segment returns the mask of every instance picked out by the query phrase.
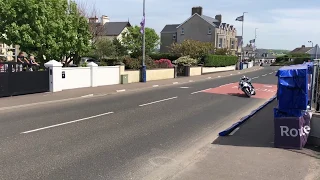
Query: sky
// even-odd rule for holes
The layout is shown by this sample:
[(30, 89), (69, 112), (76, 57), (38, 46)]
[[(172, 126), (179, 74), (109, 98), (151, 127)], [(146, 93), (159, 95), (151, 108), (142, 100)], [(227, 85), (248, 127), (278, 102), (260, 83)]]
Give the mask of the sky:
[[(234, 25), (237, 29), (238, 36), (241, 32), (242, 23), (234, 20), (244, 12), (249, 12), (245, 14), (244, 27), (244, 42), (247, 43), (255, 37), (255, 28), (257, 33), (256, 44), (257, 48), (280, 49), (291, 50), (302, 45), (311, 46), (312, 44), (307, 41), (311, 41), (315, 44), (320, 43), (320, 0), (211, 0), (198, 0), (194, 1), (190, 0), (146, 0), (146, 27), (154, 28), (160, 36), (160, 32), (166, 24), (179, 24), (183, 22), (191, 16), (191, 8), (195, 6), (200, 6), (204, 9), (202, 14), (213, 17), (218, 14), (222, 14), (222, 22)], [(139, 25), (142, 19), (143, 0), (76, 0), (81, 6), (86, 8), (89, 14), (93, 14), (109, 16), (111, 22), (124, 21), (129, 20), (132, 25)]]

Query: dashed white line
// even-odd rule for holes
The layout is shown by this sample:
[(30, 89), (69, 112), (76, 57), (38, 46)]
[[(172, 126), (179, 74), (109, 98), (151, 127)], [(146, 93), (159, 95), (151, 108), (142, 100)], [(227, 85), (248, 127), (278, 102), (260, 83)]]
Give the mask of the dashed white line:
[(271, 74), (273, 74), (273, 72), (268, 73)]
[(260, 77), (258, 76), (254, 77), (250, 79), (256, 79)]
[(173, 82), (173, 84), (178, 84), (178, 82)]
[(212, 88), (207, 88), (209, 89), (200, 90), (200, 91), (193, 92), (190, 94), (195, 94), (208, 90)]
[(124, 89), (120, 89), (122, 90), (116, 90), (116, 92), (123, 92), (127, 90)]
[(232, 75), (234, 74), (229, 74)]
[(190, 87), (188, 87), (181, 87), (179, 88), (186, 89)]
[(91, 97), (93, 96), (93, 94), (89, 94), (87, 95), (81, 96), (82, 98)]
[(218, 76), (218, 78), (222, 77), (223, 76)]
[(43, 130), (51, 128), (60, 126), (69, 124), (82, 121), (95, 118), (98, 117), (108, 115), (113, 113), (115, 112), (106, 112), (108, 113), (104, 113), (88, 117), (75, 120), (67, 122), (54, 125), (44, 127), (36, 129), (23, 132), (19, 133), (21, 134), (25, 134), (29, 133)]
[(265, 75), (261, 75), (263, 76), (267, 76), (267, 74), (263, 74)]
[(213, 77), (207, 77), (207, 79), (211, 79)]
[(160, 85), (154, 85), (151, 87), (158, 87)]
[(231, 136), (235, 134), (240, 128), (241, 127), (239, 127), (235, 129), (228, 135), (232, 135)]
[(193, 80), (189, 80), (189, 82), (195, 82)]
[(169, 100), (176, 99), (177, 97), (178, 96), (169, 98), (156, 101), (154, 101), (149, 103), (138, 105), (141, 107), (153, 104), (160, 102), (166, 101)]
[(238, 72), (239, 75), (241, 72)]

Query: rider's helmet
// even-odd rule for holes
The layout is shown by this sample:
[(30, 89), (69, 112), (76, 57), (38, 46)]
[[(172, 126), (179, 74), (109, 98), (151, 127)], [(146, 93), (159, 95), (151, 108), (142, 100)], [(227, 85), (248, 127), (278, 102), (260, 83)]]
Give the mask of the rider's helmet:
[(246, 79), (246, 76), (244, 75), (240, 78), (242, 79)]

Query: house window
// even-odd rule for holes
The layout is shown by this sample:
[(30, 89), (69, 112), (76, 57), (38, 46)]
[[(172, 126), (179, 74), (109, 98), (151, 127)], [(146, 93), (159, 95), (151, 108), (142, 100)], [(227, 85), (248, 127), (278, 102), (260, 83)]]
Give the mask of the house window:
[(183, 36), (184, 32), (184, 28), (181, 28), (181, 33)]
[(222, 42), (223, 42), (222, 38), (219, 38), (219, 42), (218, 47), (221, 48), (222, 48)]
[(210, 26), (208, 29), (208, 34), (211, 35), (212, 34), (212, 30)]
[(231, 44), (231, 49), (234, 49), (234, 41), (232, 39)]
[(173, 38), (175, 41), (176, 37), (176, 34), (173, 34)]

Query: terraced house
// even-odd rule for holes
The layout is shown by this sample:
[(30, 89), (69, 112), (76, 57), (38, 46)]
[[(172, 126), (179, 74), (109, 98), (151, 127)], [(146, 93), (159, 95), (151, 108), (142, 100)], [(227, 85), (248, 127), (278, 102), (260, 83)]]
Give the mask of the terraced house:
[(203, 8), (201, 7), (193, 7), (191, 15), (187, 20), (180, 24), (170, 24), (165, 26), (161, 32), (161, 39), (160, 52), (165, 53), (169, 51), (169, 48), (172, 43), (180, 43), (187, 39), (197, 40), (204, 42), (212, 42), (215, 47), (222, 48), (226, 48), (230, 50), (235, 54), (238, 50), (238, 43), (237, 32), (236, 28), (232, 25), (222, 22), (222, 15), (217, 15), (213, 18), (202, 14)]

